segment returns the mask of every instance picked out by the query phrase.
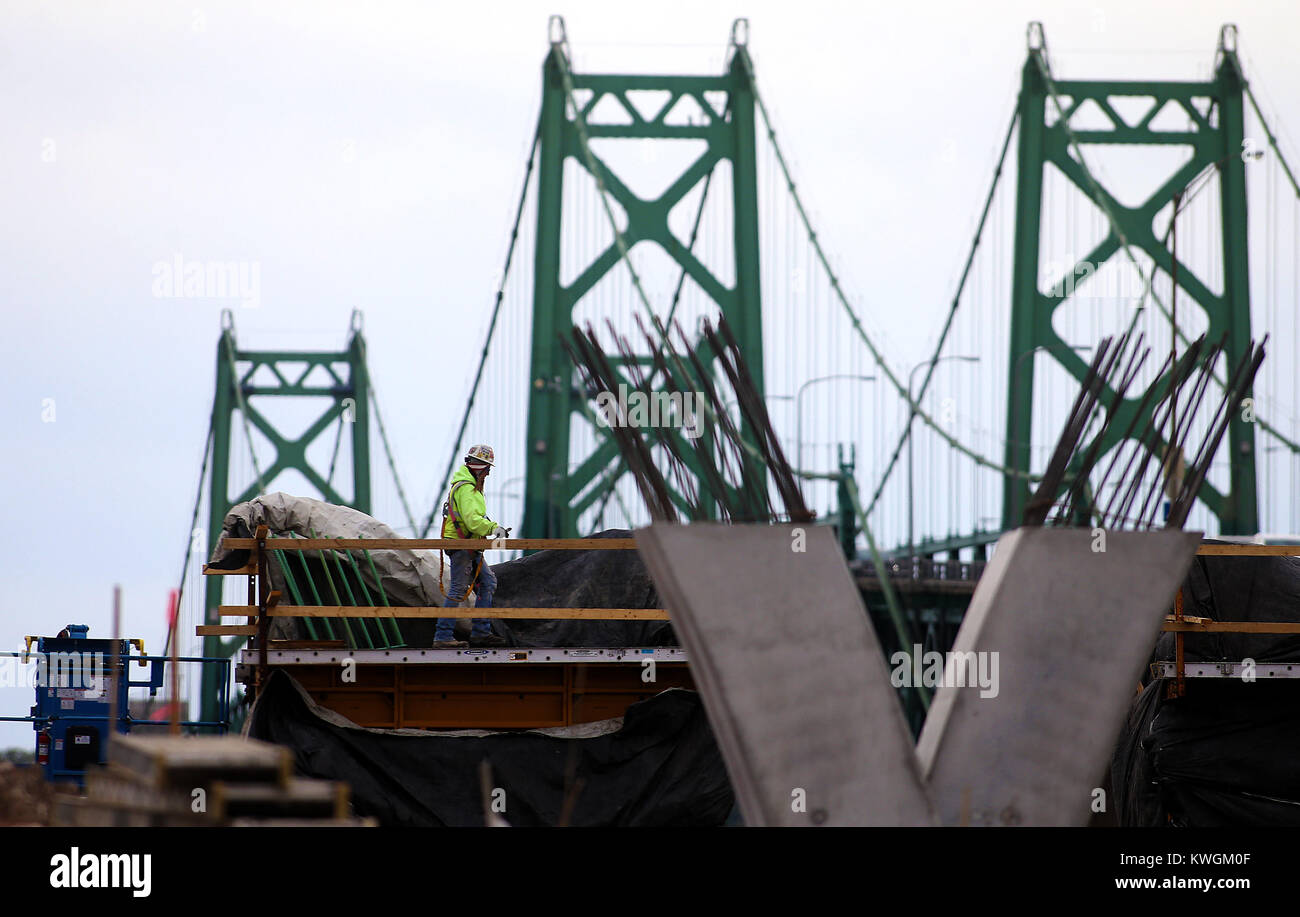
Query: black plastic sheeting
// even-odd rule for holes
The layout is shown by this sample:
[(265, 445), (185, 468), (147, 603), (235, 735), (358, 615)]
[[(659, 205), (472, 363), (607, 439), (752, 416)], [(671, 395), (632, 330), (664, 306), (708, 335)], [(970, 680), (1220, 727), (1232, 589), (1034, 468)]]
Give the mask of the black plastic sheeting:
[[(1300, 558), (1292, 557), (1197, 555), (1183, 586), (1184, 614), (1223, 621), (1300, 622)], [(1190, 661), (1241, 660), (1251, 658), (1258, 662), (1300, 662), (1300, 635), (1216, 634), (1188, 634), (1184, 641), (1185, 660)], [(1159, 660), (1172, 660), (1174, 656), (1174, 634), (1164, 633), (1157, 642), (1155, 657)]]
[[(583, 551), (547, 550), (492, 566), (499, 581), (493, 603), (498, 607), (540, 607), (660, 608), (657, 590), (636, 550)], [(493, 621), (494, 631), (505, 638), (511, 647), (674, 647), (680, 645), (668, 621), (501, 619)], [(436, 620), (403, 620), (402, 628), (409, 645), (418, 647), (431, 645)], [(633, 534), (627, 530), (606, 530), (591, 538), (630, 538)], [(454, 613), (459, 617), (471, 617), (474, 610), (462, 607)]]
[[(1167, 680), (1148, 683), (1131, 710), (1112, 760), (1111, 779), (1121, 826), (1300, 826), (1300, 696), (1300, 682), (1288, 679), (1246, 681), (1217, 679), (1187, 679), (1184, 698), (1166, 699)], [(1300, 622), (1300, 558), (1197, 556), (1183, 587), (1184, 614), (1222, 621)], [(1202, 634), (1185, 637), (1185, 661), (1300, 662), (1300, 635)], [(1171, 661), (1175, 651), (1173, 634), (1161, 634), (1153, 659)]]
[(1165, 699), (1166, 682), (1152, 682), (1138, 699), (1112, 762), (1112, 782), (1120, 825), (1151, 827), (1300, 826), (1300, 709), (1296, 685), (1280, 681), (1247, 683), (1234, 680), (1193, 680), (1184, 699)]
[(598, 723), (561, 730), (501, 732), (449, 735), (413, 730), (365, 729), (315, 705), (287, 672), (275, 670), (251, 713), (248, 735), (293, 748), (298, 772), (306, 776), (347, 782), (351, 786), (354, 811), (387, 826), (482, 826), (486, 822), (478, 768), (484, 759), (490, 763), (493, 787), (505, 790), (503, 818), (513, 826), (557, 825), (571, 788), (578, 786), (568, 823), (575, 826), (711, 826), (724, 824), (734, 805), (734, 795), (698, 693), (673, 688), (630, 707), (620, 725), (602, 733)]

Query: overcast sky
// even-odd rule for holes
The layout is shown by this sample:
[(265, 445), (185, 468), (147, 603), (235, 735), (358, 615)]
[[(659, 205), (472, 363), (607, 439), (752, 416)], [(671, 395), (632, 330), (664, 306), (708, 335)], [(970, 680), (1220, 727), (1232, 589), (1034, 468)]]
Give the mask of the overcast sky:
[[(1300, 131), (1299, 15), (1292, 2), (862, 3), (567, 2), (561, 9), (534, 3), (8, 2), (0, 10), (0, 295), (4, 316), (1, 413), (4, 524), (0, 536), (0, 648), (21, 649), (21, 637), (83, 621), (105, 636), (112, 583), (125, 587), (125, 632), (161, 648), (166, 592), (177, 583), (211, 400), (219, 313), (232, 307), (241, 343), (254, 347), (338, 347), (352, 309), (362, 308), (374, 373), (399, 461), (420, 502), (436, 483), (477, 347), (448, 348), (449, 329), (477, 339), (496, 281), (537, 108), (548, 13), (561, 11), (581, 70), (716, 70), (734, 17), (746, 15), (758, 76), (828, 247), (842, 257), (852, 285), (876, 302), (918, 302), (912, 315), (871, 314), (915, 360), (936, 334), (1014, 100), (1029, 19), (1043, 20), (1058, 76), (1194, 78), (1211, 61), (1220, 23), (1237, 22), (1247, 66), (1289, 133)], [(258, 266), (258, 301), (156, 296), (156, 266), (179, 255), (186, 260), (241, 261)], [(1, 714), (26, 714), (30, 691), (0, 688)], [(0, 746), (31, 744), (29, 728), (0, 727)]]

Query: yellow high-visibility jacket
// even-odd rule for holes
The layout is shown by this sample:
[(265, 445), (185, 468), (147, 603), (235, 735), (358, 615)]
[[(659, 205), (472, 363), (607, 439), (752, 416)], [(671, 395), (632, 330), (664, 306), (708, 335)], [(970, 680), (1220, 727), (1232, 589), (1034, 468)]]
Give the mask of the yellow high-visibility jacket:
[[(442, 535), (445, 538), (487, 538), (495, 529), (498, 524), (486, 516), (485, 497), (475, 484), (475, 479), (468, 466), (463, 464), (453, 476), (449, 486), (448, 508), (452, 511), (445, 518)], [(457, 522), (460, 529), (458, 533)]]

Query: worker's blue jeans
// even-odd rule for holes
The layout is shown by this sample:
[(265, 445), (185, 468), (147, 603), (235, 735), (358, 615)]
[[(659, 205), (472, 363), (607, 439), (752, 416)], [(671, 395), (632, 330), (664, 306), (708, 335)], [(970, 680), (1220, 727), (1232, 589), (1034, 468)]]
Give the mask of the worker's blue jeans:
[[(480, 552), (465, 550), (448, 551), (451, 562), (450, 585), (442, 607), (456, 607), (465, 599), (477, 568), (478, 573), (476, 581), (477, 607), (491, 607), (493, 595), (497, 584), (496, 576)], [(454, 640), (453, 630), (456, 618), (438, 618), (434, 638), (436, 642)], [(471, 636), (480, 637), (491, 635), (491, 619), (473, 618)]]

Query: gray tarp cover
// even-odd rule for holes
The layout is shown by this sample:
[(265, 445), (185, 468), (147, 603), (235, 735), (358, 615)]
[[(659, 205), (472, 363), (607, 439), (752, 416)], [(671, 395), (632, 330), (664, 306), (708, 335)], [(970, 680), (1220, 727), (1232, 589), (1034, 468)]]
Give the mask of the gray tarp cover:
[[(213, 549), (210, 564), (217, 568), (228, 569), (242, 567), (247, 561), (249, 551), (225, 548), (225, 537), (250, 538), (259, 525), (267, 525), (273, 537), (294, 534), (304, 537), (381, 539), (402, 537), (390, 527), (368, 515), (352, 508), (277, 492), (236, 505), (224, 518), (222, 537)], [(422, 606), (442, 604), (438, 583), (440, 551), (419, 551), (378, 550), (371, 553), (390, 603), (408, 606)]]

